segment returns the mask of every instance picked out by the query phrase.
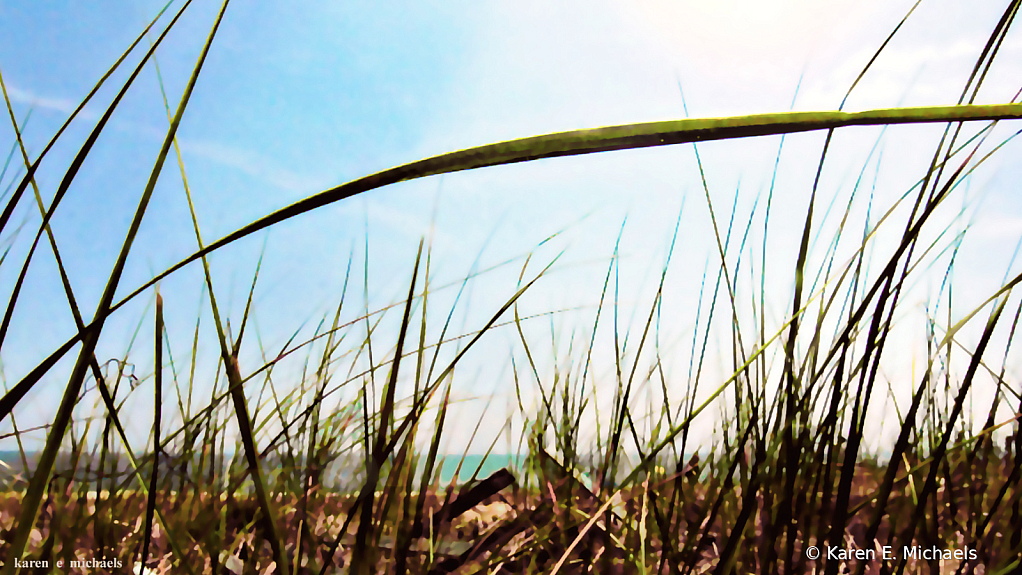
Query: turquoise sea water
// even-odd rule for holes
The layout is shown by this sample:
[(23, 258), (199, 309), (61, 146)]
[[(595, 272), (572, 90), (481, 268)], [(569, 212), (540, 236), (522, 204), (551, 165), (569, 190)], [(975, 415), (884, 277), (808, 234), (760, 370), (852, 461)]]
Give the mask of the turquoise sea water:
[[(524, 456), (505, 454), (491, 454), (487, 456), (480, 454), (471, 454), (467, 455), (439, 455), (436, 467), (440, 469), (439, 478), (442, 485), (450, 483), (457, 472), (457, 484), (467, 482), (475, 474), (478, 479), (483, 479), (503, 468), (509, 468), (513, 471), (520, 469), (525, 460)], [(23, 467), (20, 456), (17, 451), (0, 451), (0, 479), (15, 474), (21, 473)], [(336, 474), (342, 479), (361, 472), (362, 462), (351, 462), (337, 465)], [(30, 452), (28, 459), (31, 466), (35, 462), (36, 454)], [(58, 460), (58, 468), (61, 466)]]
[[(469, 481), (475, 473), (478, 479), (483, 479), (503, 468), (510, 468), (513, 472), (524, 465), (525, 457), (507, 454), (491, 454), (487, 456), (480, 454), (470, 454), (465, 456), (457, 455), (449, 455), (444, 457), (442, 463), (438, 464), (440, 471), (440, 484), (450, 483), (458, 471), (457, 483), (463, 483)], [(460, 471), (457, 469), (461, 464)]]

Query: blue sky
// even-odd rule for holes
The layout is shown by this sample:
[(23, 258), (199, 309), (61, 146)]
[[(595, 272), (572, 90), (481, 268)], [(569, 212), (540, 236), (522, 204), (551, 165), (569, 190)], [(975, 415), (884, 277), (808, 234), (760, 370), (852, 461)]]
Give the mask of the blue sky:
[[(501, 140), (563, 130), (683, 117), (683, 91), (690, 116), (721, 116), (787, 110), (801, 79), (795, 110), (834, 109), (873, 52), (912, 4), (908, 2), (694, 2), (601, 0), (596, 2), (231, 3), (180, 128), (179, 138), (205, 241), (216, 239), (275, 209), (360, 176), (426, 156)], [(527, 276), (564, 251), (560, 264), (522, 303), (523, 314), (587, 305), (584, 311), (535, 322), (535, 338), (547, 353), (584, 341), (622, 222), (622, 317), (643, 321), (679, 214), (682, 222), (665, 298), (663, 339), (677, 345), (675, 374), (685, 380), (702, 273), (717, 264), (708, 207), (690, 146), (536, 162), (399, 184), (303, 216), (223, 250), (211, 259), (217, 296), (237, 323), (260, 251), (267, 246), (256, 302), (258, 332), (268, 349), (279, 348), (303, 323), (307, 332), (336, 303), (350, 253), (355, 271), (346, 319), (395, 301), (406, 288), (418, 240), (432, 232), (435, 282), (454, 281), (468, 273), (478, 255), (480, 268), (519, 258), (476, 281), (458, 317), (460, 330), (477, 328), (513, 291), (526, 253), (535, 252)], [(33, 110), (25, 136), (30, 155), (37, 153), (68, 114), (159, 8), (159, 2), (0, 2), (0, 66), (18, 118)], [(84, 314), (92, 313), (166, 130), (166, 118), (154, 69), (147, 67), (121, 106), (54, 220), (53, 226)], [(851, 97), (846, 110), (954, 103), (1001, 7), (925, 1)], [(998, 286), (1022, 231), (1017, 145), (1009, 145), (956, 196), (947, 218), (963, 206), (976, 225), (961, 250), (954, 314), (961, 316)], [(790, 303), (790, 271), (823, 135), (788, 137), (777, 176), (770, 253), (768, 320), (779, 326)], [(41, 249), (0, 356), (9, 386), (73, 332), (50, 254)], [(779, 139), (711, 143), (700, 148), (715, 213), (723, 226), (734, 202), (738, 225), (761, 217)], [(165, 167), (122, 283), (122, 295), (196, 248), (176, 164)], [(867, 171), (877, 207), (885, 209), (920, 176), (942, 128), (934, 126), (888, 129)], [(200, 312), (201, 271), (194, 265), (162, 283), (172, 344), (183, 358), (200, 315), (206, 344), (199, 362), (212, 372), (217, 355), (207, 310)], [(836, 206), (821, 226), (821, 251), (880, 130), (845, 129), (835, 138), (821, 185), (822, 205)], [(196, 3), (157, 53), (172, 108), (176, 104), (218, 8), (212, 3)], [(508, 351), (518, 345), (516, 332), (504, 329), (482, 344), (458, 385), (464, 396), (508, 393)], [(106, 87), (48, 157), (38, 176), (44, 198), (51, 198), (67, 164), (114, 92)], [(1011, 35), (978, 102), (1006, 102), (1017, 92), (1022, 38)], [(101, 358), (122, 356), (140, 319), (152, 317), (144, 297), (112, 318), (100, 347)], [(17, 413), (23, 422), (46, 422), (70, 364), (66, 360)], [(31, 233), (14, 238), (11, 258), (0, 269), (0, 289), (9, 294)], [(924, 277), (905, 312), (918, 311), (940, 286), (942, 266)], [(133, 353), (139, 374), (152, 373), (148, 322)], [(39, 218), (27, 201), (18, 215), (32, 231)], [(361, 290), (366, 237), (369, 245), (368, 299)], [(906, 341), (919, 342), (919, 320), (906, 318)], [(891, 380), (909, 377), (912, 368), (891, 360)], [(441, 318), (454, 293), (438, 294), (434, 318)], [(717, 378), (730, 362), (718, 354), (707, 372)], [(0, 135), (4, 154), (14, 140), (7, 121)], [(477, 401), (460, 418), (474, 423), (482, 409)], [(257, 366), (260, 352), (252, 339), (247, 364)], [(131, 425), (143, 439), (148, 425), (142, 417)], [(854, 204), (860, 230), (866, 201)]]

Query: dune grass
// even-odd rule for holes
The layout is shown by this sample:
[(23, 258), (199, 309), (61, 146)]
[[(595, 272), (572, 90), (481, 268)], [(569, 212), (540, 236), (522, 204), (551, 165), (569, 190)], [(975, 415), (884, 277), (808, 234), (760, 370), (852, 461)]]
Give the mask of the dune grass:
[[(23, 262), (1, 261), (20, 270), (0, 327), (1, 352), (28, 268), (45, 233), (78, 331), (0, 397), (0, 420), (11, 420), (21, 459), (0, 493), (0, 556), (5, 574), (19, 573), (19, 561), (63, 562), (58, 572), (309, 573), (593, 573), (1012, 572), (1022, 567), (1022, 439), (1016, 418), (996, 420), (1002, 402), (1022, 406), (1006, 367), (1022, 305), (1012, 293), (1022, 276), (1009, 277), (984, 303), (957, 321), (930, 319), (927, 362), (917, 372), (911, 403), (898, 409), (897, 439), (883, 459), (867, 453), (867, 416), (885, 390), (881, 359), (899, 351), (890, 337), (909, 290), (932, 254), (955, 248), (937, 216), (967, 176), (1007, 142), (988, 142), (996, 122), (1022, 119), (1022, 103), (973, 104), (1019, 7), (1010, 1), (954, 106), (864, 111), (794, 112), (727, 118), (673, 120), (542, 135), (452, 152), (385, 170), (310, 196), (209, 243), (203, 241), (176, 135), (228, 2), (224, 2), (176, 108), (166, 104), (168, 128), (126, 237), (91, 320), (81, 314), (49, 223), (128, 89), (190, 4), (186, 2), (162, 26), (163, 12), (138, 37), (33, 161), (21, 140), (22, 129), (4, 87), (16, 152), (24, 167), (0, 216), (0, 237), (19, 235), (12, 218), (31, 188), (40, 217), (31, 248)], [(306, 341), (292, 341), (261, 365), (241, 365), (258, 271), (236, 334), (221, 313), (207, 256), (238, 240), (335, 202), (394, 183), (448, 173), (570, 155), (825, 130), (828, 136), (819, 161), (817, 185), (834, 131), (851, 125), (946, 124), (928, 169), (895, 205), (857, 229), (846, 214), (818, 269), (809, 268), (814, 227), (820, 223), (814, 183), (791, 279), (793, 298), (785, 320), (771, 329), (765, 318), (767, 253), (740, 268), (752, 222), (724, 221), (702, 177), (720, 259), (714, 278), (703, 278), (710, 318), (697, 319), (691, 346), (701, 358), (708, 353), (714, 314), (728, 325), (730, 375), (717, 380), (701, 377), (702, 359), (679, 400), (664, 370), (658, 334), (669, 256), (640, 335), (621, 333), (614, 317), (619, 259), (612, 257), (590, 331), (613, 329), (613, 349), (598, 348), (595, 335), (569, 359), (582, 370), (559, 372), (538, 364), (518, 301), (558, 264), (555, 257), (533, 272), (527, 257), (513, 294), (473, 332), (452, 333), (453, 310), (435, 317), (429, 297), (454, 286), (431, 284), (431, 246), (424, 241), (410, 260), (406, 297), (343, 323), (350, 266), (335, 314)], [(462, 484), (441, 484), (436, 475), (458, 367), (478, 343), (497, 328), (514, 329), (527, 362), (512, 366), (525, 427), (523, 463)], [(117, 301), (123, 270), (172, 147), (194, 226), (196, 251)], [(172, 357), (158, 282), (196, 260), (201, 263), (221, 361), (207, 405), (193, 408), (198, 321), (187, 367)], [(160, 30), (74, 157), (48, 206), (33, 177), (52, 146), (89, 100), (154, 30)], [(112, 366), (94, 354), (109, 315), (142, 294), (154, 295), (152, 374), (139, 380), (127, 370), (129, 352)], [(76, 346), (79, 353), (39, 454), (25, 453), (16, 417), (20, 402)], [(133, 446), (123, 424), (125, 394), (153, 385), (154, 426), (149, 444)], [(614, 358), (617, 380), (599, 384), (613, 394), (610, 413), (599, 414), (590, 390), (593, 353)], [(977, 434), (964, 421), (975, 386), (997, 385), (987, 418)], [(892, 560), (813, 557), (810, 547), (894, 549)], [(95, 384), (102, 406), (77, 434), (71, 424), (87, 383)], [(282, 384), (271, 376), (276, 363), (301, 353), (310, 367), (301, 381)], [(711, 408), (724, 414), (711, 445), (696, 445), (691, 431)], [(932, 548), (965, 550), (965, 556), (934, 560), (901, 551)], [(894, 228), (900, 240), (872, 260), (878, 234)], [(81, 567), (83, 549), (123, 566)], [(401, 315), (393, 342), (376, 330), (388, 315)], [(851, 257), (839, 260), (837, 242), (860, 236)], [(172, 371), (177, 413), (161, 402)], [(955, 336), (980, 322), (978, 343), (971, 346)], [(536, 381), (536, 410), (521, 402), (529, 379)], [(642, 393), (661, 388), (656, 410), (642, 404)], [(598, 427), (586, 444), (581, 423), (592, 415)], [(959, 377), (948, 366), (963, 351), (967, 367)], [(1013, 431), (1003, 448), (991, 438), (1005, 426)], [(179, 418), (183, 425), (164, 435), (161, 422)], [(336, 398), (357, 387), (352, 400), (334, 408)], [(331, 480), (338, 468), (353, 469), (346, 481)], [(862, 78), (887, 44), (883, 43), (855, 82)], [(438, 339), (426, 338), (432, 325), (443, 325)], [(410, 396), (397, 396), (404, 381), (413, 384)], [(636, 423), (643, 416), (652, 424), (645, 435)], [(967, 137), (964, 122), (984, 123)]]

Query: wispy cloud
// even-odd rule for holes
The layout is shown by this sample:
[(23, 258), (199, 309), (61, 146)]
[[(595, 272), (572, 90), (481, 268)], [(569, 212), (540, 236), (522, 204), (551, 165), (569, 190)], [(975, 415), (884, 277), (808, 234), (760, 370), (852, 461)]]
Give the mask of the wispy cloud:
[[(184, 153), (215, 163), (271, 185), (283, 191), (306, 194), (314, 193), (336, 183), (322, 176), (306, 174), (282, 165), (267, 155), (221, 142), (191, 140), (186, 137), (179, 137), (179, 142)], [(8, 93), (13, 103), (70, 115), (80, 103), (70, 98), (42, 94), (16, 86), (7, 86)], [(165, 132), (149, 125), (112, 119), (110, 124), (119, 130), (161, 140), (165, 137)], [(78, 118), (84, 120), (96, 120), (101, 116), (87, 107), (79, 113)]]
[(213, 162), (288, 192), (306, 195), (317, 192), (337, 183), (323, 176), (304, 173), (281, 164), (270, 157), (250, 149), (243, 148), (220, 142), (196, 140), (179, 138), (183, 153)]
[[(30, 90), (8, 85), (7, 91), (12, 103), (23, 104), (35, 108), (53, 111), (68, 115), (76, 109), (80, 102), (70, 98), (42, 95)], [(100, 116), (87, 107), (79, 113), (79, 117), (85, 119), (96, 119)]]

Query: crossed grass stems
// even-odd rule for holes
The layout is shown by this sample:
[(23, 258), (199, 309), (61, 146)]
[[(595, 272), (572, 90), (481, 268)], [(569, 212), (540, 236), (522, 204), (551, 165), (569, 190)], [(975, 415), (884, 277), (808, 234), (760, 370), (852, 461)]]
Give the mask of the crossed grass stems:
[[(4, 574), (16, 573), (14, 558), (71, 559), (84, 544), (136, 566), (180, 572), (263, 572), (270, 566), (283, 573), (454, 572), (786, 572), (882, 569), (892, 573), (938, 567), (900, 558), (891, 564), (806, 561), (803, 550), (810, 544), (973, 546), (982, 559), (958, 564), (957, 571), (1011, 572), (1022, 560), (1020, 493), (1022, 442), (1015, 419), (994, 421), (1001, 402), (1021, 400), (1003, 378), (1022, 303), (1014, 311), (1000, 367), (983, 360), (1019, 277), (1010, 278), (980, 306), (939, 334), (935, 318), (930, 320), (927, 364), (904, 413), (899, 409), (899, 433), (887, 463), (861, 455), (866, 418), (899, 302), (926, 256), (956, 247), (959, 236), (942, 248), (948, 229), (926, 242), (936, 211), (968, 175), (1012, 138), (984, 147), (997, 121), (1022, 118), (1022, 104), (972, 105), (1019, 8), (1011, 1), (987, 41), (955, 106), (845, 112), (791, 113), (636, 124), (545, 135), (444, 154), (367, 176), (292, 204), (207, 245), (202, 240), (176, 132), (226, 8), (224, 1), (176, 110), (163, 95), (170, 126), (93, 319), (85, 324), (48, 223), (125, 93), (154, 56), (158, 47), (189, 5), (188, 1), (160, 29), (74, 158), (47, 207), (33, 175), (54, 143), (108, 79), (157, 30), (169, 3), (100, 80), (33, 162), (3, 85), (3, 90), (24, 171), (0, 215), (0, 230), (6, 230), (30, 187), (42, 219), (0, 324), (0, 347), (4, 343), (26, 271), (44, 234), (55, 259), (78, 332), (0, 397), (0, 420), (10, 417), (25, 472), (29, 467), (13, 409), (67, 351), (80, 344), (79, 355), (29, 480), (9, 487), (2, 510), (19, 516), (3, 533)], [(430, 286), (430, 248), (420, 242), (405, 300), (341, 323), (350, 267), (331, 325), (304, 342), (288, 341), (282, 351), (246, 377), (238, 360), (258, 275), (256, 271), (236, 337), (220, 315), (207, 258), (213, 251), (290, 218), (357, 194), (400, 181), (534, 159), (692, 142), (721, 259), (700, 346), (698, 322), (692, 345), (701, 357), (681, 405), (671, 406), (657, 336), (667, 262), (630, 367), (615, 326), (616, 387), (609, 421), (597, 417), (595, 444), (585, 454), (579, 443), (596, 328), (607, 315), (618, 259), (609, 264), (581, 374), (560, 373), (546, 386), (525, 334), (517, 300), (557, 262), (527, 276), (528, 256), (515, 293), (475, 332), (450, 336), (452, 308), (435, 343), (426, 340), (428, 298), (441, 289), (464, 289), (478, 272), (451, 286)], [(779, 134), (778, 163), (786, 133), (828, 130), (808, 206), (793, 281), (791, 315), (773, 334), (766, 331), (764, 283), (750, 304), (759, 316), (756, 333), (738, 329), (738, 264), (727, 266), (728, 253), (744, 253), (749, 229), (735, 229), (734, 215), (721, 233), (696, 142)], [(208, 406), (192, 410), (199, 325), (195, 329), (186, 398), (169, 351), (161, 295), (155, 295), (153, 449), (142, 456), (129, 444), (117, 399), (126, 378), (127, 352), (111, 375), (94, 353), (107, 317), (171, 273), (199, 259), (222, 358)], [(455, 367), (483, 336), (502, 325), (516, 329), (540, 392), (539, 410), (529, 416), (514, 366), (520, 413), (528, 422), (526, 465), (456, 487), (439, 485), (436, 473)], [(849, 261), (837, 262), (837, 239), (852, 233), (846, 212), (820, 270), (807, 270), (817, 187), (834, 131), (844, 126), (947, 123), (926, 174), (862, 234), (861, 244)], [(198, 251), (115, 303), (114, 294), (158, 178), (173, 147), (193, 223)], [(732, 374), (696, 405), (713, 312), (719, 304), (731, 310)], [(66, 477), (53, 474), (78, 401), (90, 376), (103, 404), (104, 416), (87, 420), (80, 437), (71, 432)], [(696, 458), (688, 438), (696, 416), (726, 397), (734, 401), (712, 447)], [(971, 434), (961, 413), (979, 372), (998, 387), (981, 432)], [(867, 253), (880, 227), (893, 225), (897, 207), (910, 209), (896, 249), (871, 278)], [(302, 351), (316, 372), (281, 397), (270, 375), (277, 362)], [(508, 514), (467, 540), (453, 527), (479, 503), (509, 501)], [(636, 399), (642, 387), (660, 384), (664, 403), (648, 438), (636, 432)], [(164, 367), (172, 367), (183, 426), (161, 438)], [(331, 488), (322, 478), (331, 463), (345, 456), (366, 461), (354, 489)], [(383, 359), (373, 355), (374, 331), (391, 310), (402, 312), (395, 346)], [(984, 310), (988, 316), (977, 346), (970, 350), (954, 336)], [(273, 397), (250, 412), (245, 386), (259, 376)], [(955, 345), (968, 356), (968, 369), (955, 387), (948, 366)], [(360, 382), (359, 399), (332, 411), (325, 401)], [(917, 1), (849, 88), (849, 95), (918, 5)], [(243, 448), (228, 461), (228, 420), (234, 418)], [(398, 381), (414, 361), (412, 396), (397, 399)], [(767, 383), (776, 353), (783, 358), (779, 389), (772, 392)], [(992, 432), (1009, 424), (1014, 431), (1003, 450), (991, 441)], [(426, 454), (415, 447), (421, 424), (434, 429)], [(103, 439), (88, 453), (88, 429), (98, 420)], [(340, 345), (364, 326), (366, 335), (350, 354)], [(656, 358), (646, 375), (639, 369), (642, 350)], [(439, 353), (456, 342), (461, 347), (445, 365)], [(838, 327), (828, 342), (823, 324), (836, 318)], [(341, 384), (332, 379), (342, 363), (350, 366)], [(965, 121), (988, 121), (970, 136)], [(764, 221), (764, 244), (773, 189), (772, 181)], [(281, 430), (260, 445), (274, 421)], [(624, 452), (629, 442), (639, 454), (633, 462)], [(356, 373), (359, 360), (368, 357), (369, 369)], [(379, 395), (375, 374), (387, 372)], [(763, 249), (759, 273), (770, 263)], [(810, 342), (800, 354), (796, 341)]]

